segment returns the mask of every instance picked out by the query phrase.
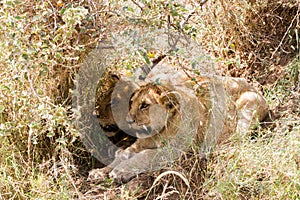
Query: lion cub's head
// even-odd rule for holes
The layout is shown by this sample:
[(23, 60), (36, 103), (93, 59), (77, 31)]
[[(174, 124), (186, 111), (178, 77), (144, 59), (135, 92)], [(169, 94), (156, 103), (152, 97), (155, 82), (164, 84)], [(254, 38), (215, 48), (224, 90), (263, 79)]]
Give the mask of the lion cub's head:
[(129, 108), (122, 110), (125, 103), (125, 101), (128, 108), (128, 101), (132, 92), (137, 88), (134, 83), (123, 78), (118, 74), (113, 71), (109, 71), (104, 74), (102, 79), (99, 81), (97, 89), (95, 107), (95, 113), (99, 121), (99, 123), (103, 132), (109, 139), (112, 142), (119, 147), (125, 148), (129, 146), (135, 142), (136, 138), (126, 132), (127, 126), (126, 118)]
[(134, 92), (130, 100), (129, 107), (129, 113), (127, 117), (127, 121), (130, 125), (135, 131), (135, 135), (139, 138), (143, 138), (150, 137), (156, 134), (161, 132), (165, 127), (175, 116), (178, 112), (179, 108), (179, 102), (176, 93), (170, 90), (163, 86), (158, 85), (154, 85), (150, 83), (143, 86), (138, 90)]

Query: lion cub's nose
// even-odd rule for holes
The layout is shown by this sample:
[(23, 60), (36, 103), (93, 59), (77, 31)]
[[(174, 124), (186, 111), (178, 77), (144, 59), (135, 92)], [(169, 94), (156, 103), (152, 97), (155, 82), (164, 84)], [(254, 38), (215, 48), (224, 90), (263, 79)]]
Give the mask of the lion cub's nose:
[(134, 118), (133, 120), (130, 114), (128, 114), (126, 118), (127, 123), (131, 125), (131, 124), (135, 123), (135, 122)]

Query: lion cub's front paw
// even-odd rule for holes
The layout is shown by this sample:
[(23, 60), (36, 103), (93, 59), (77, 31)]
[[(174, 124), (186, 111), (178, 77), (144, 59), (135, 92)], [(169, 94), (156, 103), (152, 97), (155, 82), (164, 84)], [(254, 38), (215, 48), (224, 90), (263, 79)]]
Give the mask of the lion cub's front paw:
[(110, 173), (112, 169), (108, 167), (103, 167), (105, 168), (94, 169), (90, 171), (88, 176), (87, 181), (94, 183), (100, 182), (105, 180), (105, 179), (109, 178), (109, 173)]
[(126, 183), (130, 181), (130, 180), (136, 176), (136, 174), (132, 172), (126, 171), (122, 171), (116, 169), (112, 170), (109, 174), (110, 178), (114, 179), (114, 182), (119, 183)]

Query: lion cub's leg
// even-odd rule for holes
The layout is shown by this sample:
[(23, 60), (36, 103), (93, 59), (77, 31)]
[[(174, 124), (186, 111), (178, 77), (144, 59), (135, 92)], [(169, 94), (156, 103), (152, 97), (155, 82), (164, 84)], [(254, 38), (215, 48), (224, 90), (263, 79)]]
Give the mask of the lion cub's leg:
[(250, 128), (254, 128), (257, 124), (257, 122), (263, 120), (265, 116), (266, 116), (268, 111), (268, 107), (266, 102), (264, 98), (259, 94), (255, 92), (249, 91), (243, 93), (236, 102), (237, 112), (237, 123), (236, 132), (239, 133), (246, 133)]
[(125, 183), (129, 181), (137, 175), (144, 172), (149, 171), (160, 169), (158, 168), (164, 166), (167, 164), (168, 159), (165, 155), (165, 151), (164, 153), (161, 149), (145, 149), (138, 153), (137, 153), (130, 158), (126, 160), (124, 160), (111, 171), (109, 175), (115, 181), (119, 183)]
[(112, 163), (105, 167), (104, 168), (94, 169), (89, 172), (88, 178), (87, 180), (91, 182), (99, 182), (103, 181), (107, 178), (109, 177), (109, 173), (117, 166), (119, 165), (126, 160), (127, 160), (135, 155), (135, 151), (134, 153), (129, 146), (127, 149), (123, 150), (124, 149), (119, 149), (115, 154), (115, 158)]

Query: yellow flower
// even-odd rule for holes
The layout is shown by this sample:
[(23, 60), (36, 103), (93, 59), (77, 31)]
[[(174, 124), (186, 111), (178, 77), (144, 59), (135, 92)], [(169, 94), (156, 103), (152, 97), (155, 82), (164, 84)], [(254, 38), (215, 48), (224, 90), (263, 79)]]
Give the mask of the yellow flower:
[(57, 5), (58, 7), (62, 7), (64, 5), (63, 1), (59, 0), (57, 3)]
[(148, 52), (147, 54), (149, 58), (154, 58), (155, 56), (156, 55), (152, 52)]
[(132, 75), (132, 74), (131, 70), (126, 70), (125, 74), (127, 77), (131, 77)]

